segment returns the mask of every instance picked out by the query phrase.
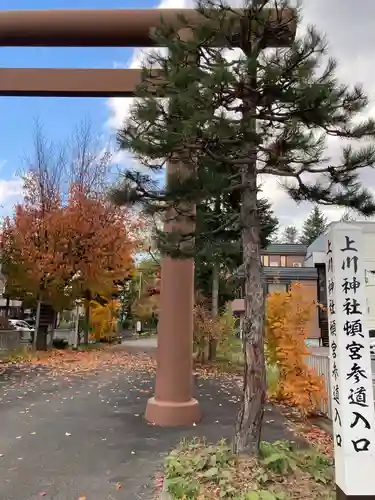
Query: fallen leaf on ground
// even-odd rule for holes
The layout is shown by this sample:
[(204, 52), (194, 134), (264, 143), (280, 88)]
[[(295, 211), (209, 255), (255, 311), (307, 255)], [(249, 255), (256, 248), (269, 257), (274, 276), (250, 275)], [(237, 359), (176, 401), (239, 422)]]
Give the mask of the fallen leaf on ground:
[(153, 372), (156, 367), (156, 363), (154, 359), (145, 354), (133, 354), (126, 351), (117, 349), (116, 351), (111, 347), (107, 347), (96, 350), (86, 351), (61, 350), (51, 351), (45, 353), (39, 352), (29, 361), (21, 363), (20, 364), (31, 366), (38, 366), (52, 370), (53, 375), (63, 373), (80, 374), (94, 372), (115, 366), (126, 369), (129, 371), (144, 371)]
[(303, 438), (306, 441), (319, 452), (331, 457), (333, 456), (333, 440), (331, 435), (319, 427), (313, 424), (307, 419), (302, 417), (300, 413), (296, 408), (281, 404), (276, 405), (287, 419), (292, 432)]
[(164, 474), (160, 473), (162, 472), (157, 472), (154, 477), (154, 485), (156, 490), (160, 490), (163, 488), (164, 480)]

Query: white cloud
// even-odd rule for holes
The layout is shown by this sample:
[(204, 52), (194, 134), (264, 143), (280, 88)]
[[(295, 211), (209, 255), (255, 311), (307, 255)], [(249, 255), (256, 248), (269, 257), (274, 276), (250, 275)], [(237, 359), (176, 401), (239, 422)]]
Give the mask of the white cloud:
[[(120, 128), (128, 114), (133, 101), (131, 98), (111, 98), (108, 102), (110, 113), (110, 117), (107, 124), (112, 128), (116, 130)], [(141, 68), (147, 54), (149, 53), (150, 49), (134, 49), (132, 57), (125, 65), (121, 66), (119, 62), (114, 63), (115, 68), (123, 67), (133, 69)], [(194, 2), (187, 0), (163, 0), (155, 8), (162, 9), (175, 8), (180, 9), (191, 7)]]
[[(373, 115), (375, 111), (375, 66), (373, 62), (372, 49), (375, 45), (375, 0), (362, 0), (359, 8), (354, 8), (352, 0), (307, 0), (303, 9), (303, 25), (311, 24), (316, 25), (321, 32), (326, 33), (330, 48), (330, 54), (337, 58), (340, 64), (338, 74), (339, 78), (345, 83), (350, 84), (359, 82), (363, 84), (371, 99), (368, 115)], [(278, 179), (263, 180), (263, 194), (272, 201), (276, 213), (279, 217), (282, 225), (294, 224), (300, 226), (312, 207), (310, 203), (303, 203), (298, 206), (281, 190)], [(118, 129), (128, 115), (132, 100), (128, 99), (113, 98), (108, 101), (110, 116), (108, 123), (114, 130)], [(155, 8), (191, 8), (195, 3), (191, 0), (164, 0)], [(136, 49), (125, 67), (134, 68), (140, 68), (146, 51)], [(343, 210), (332, 207), (327, 208), (321, 207), (329, 220), (337, 220), (342, 214)], [(329, 154), (334, 158), (340, 152), (340, 141), (330, 138), (329, 145)], [(369, 171), (364, 173), (363, 178), (366, 185), (375, 187), (375, 172)], [(234, 0), (236, 5), (242, 4), (239, 0)], [(120, 67), (121, 63), (116, 62), (115, 66)]]
[(0, 179), (0, 215), (10, 215), (15, 204), (22, 199), (22, 179), (18, 177), (14, 177), (10, 179)]

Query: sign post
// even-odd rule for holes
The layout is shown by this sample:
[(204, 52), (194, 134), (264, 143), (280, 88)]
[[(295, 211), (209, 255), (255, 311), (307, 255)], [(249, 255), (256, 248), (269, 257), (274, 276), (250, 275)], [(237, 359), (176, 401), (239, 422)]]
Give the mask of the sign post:
[(335, 468), (337, 500), (345, 500), (375, 499), (375, 416), (367, 315), (363, 238), (361, 228), (351, 224), (339, 223), (333, 226), (327, 236), (326, 247), (327, 294), (330, 343), (330, 367), (332, 386), (331, 394), (334, 441)]

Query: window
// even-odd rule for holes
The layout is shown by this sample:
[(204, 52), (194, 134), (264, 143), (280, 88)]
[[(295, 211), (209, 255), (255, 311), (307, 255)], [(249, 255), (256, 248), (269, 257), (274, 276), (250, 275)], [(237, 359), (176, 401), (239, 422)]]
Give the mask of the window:
[(276, 255), (272, 255), (270, 258), (270, 266), (273, 267), (279, 267), (280, 265), (280, 256)]
[(287, 291), (288, 287), (289, 286), (285, 283), (269, 283), (271, 284), (267, 284), (267, 293), (270, 294), (276, 292), (283, 292)]
[(282, 267), (286, 267), (287, 265), (287, 261), (286, 256), (281, 256), (280, 259), (280, 266)]
[(268, 267), (269, 265), (269, 256), (267, 255), (263, 255), (262, 257), (261, 255), (261, 259), (263, 266), (264, 266)]

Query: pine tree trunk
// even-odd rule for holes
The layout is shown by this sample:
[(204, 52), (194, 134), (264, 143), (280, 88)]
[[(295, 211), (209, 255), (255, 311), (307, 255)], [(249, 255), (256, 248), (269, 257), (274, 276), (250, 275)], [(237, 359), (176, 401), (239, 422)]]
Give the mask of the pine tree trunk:
[(245, 313), (243, 325), (243, 341), (245, 362), (244, 373), (243, 400), (237, 419), (236, 431), (233, 446), (236, 453), (258, 454), (266, 393), (266, 376), (264, 352), (264, 295), (263, 282), (260, 261), (260, 238), (259, 223), (257, 213), (257, 193), (255, 164), (247, 167), (247, 172), (243, 174), (243, 182), (248, 184), (248, 188), (244, 191), (241, 210), (243, 250), (243, 264), (245, 275)]
[[(218, 315), (219, 305), (219, 265), (215, 264), (213, 268), (212, 279), (212, 315), (213, 319), (216, 319)], [(209, 344), (209, 348), (208, 358), (211, 362), (216, 359), (217, 344), (217, 340), (215, 338), (211, 338)]]
[[(264, 353), (264, 293), (260, 255), (260, 227), (257, 209), (257, 153), (254, 146), (249, 145), (248, 163), (241, 167), (242, 186), (246, 186), (242, 192), (241, 213), (241, 218), (243, 253), (243, 265), (245, 276), (245, 312), (243, 324), (244, 370), (243, 399), (237, 418), (236, 429), (233, 445), (234, 451), (238, 453), (258, 454), (259, 449), (266, 396), (266, 373)], [(256, 131), (256, 122), (253, 118), (254, 105), (251, 98), (245, 99), (243, 101), (243, 119), (253, 126), (254, 133)], [(256, 88), (256, 68), (249, 82), (250, 88)]]

